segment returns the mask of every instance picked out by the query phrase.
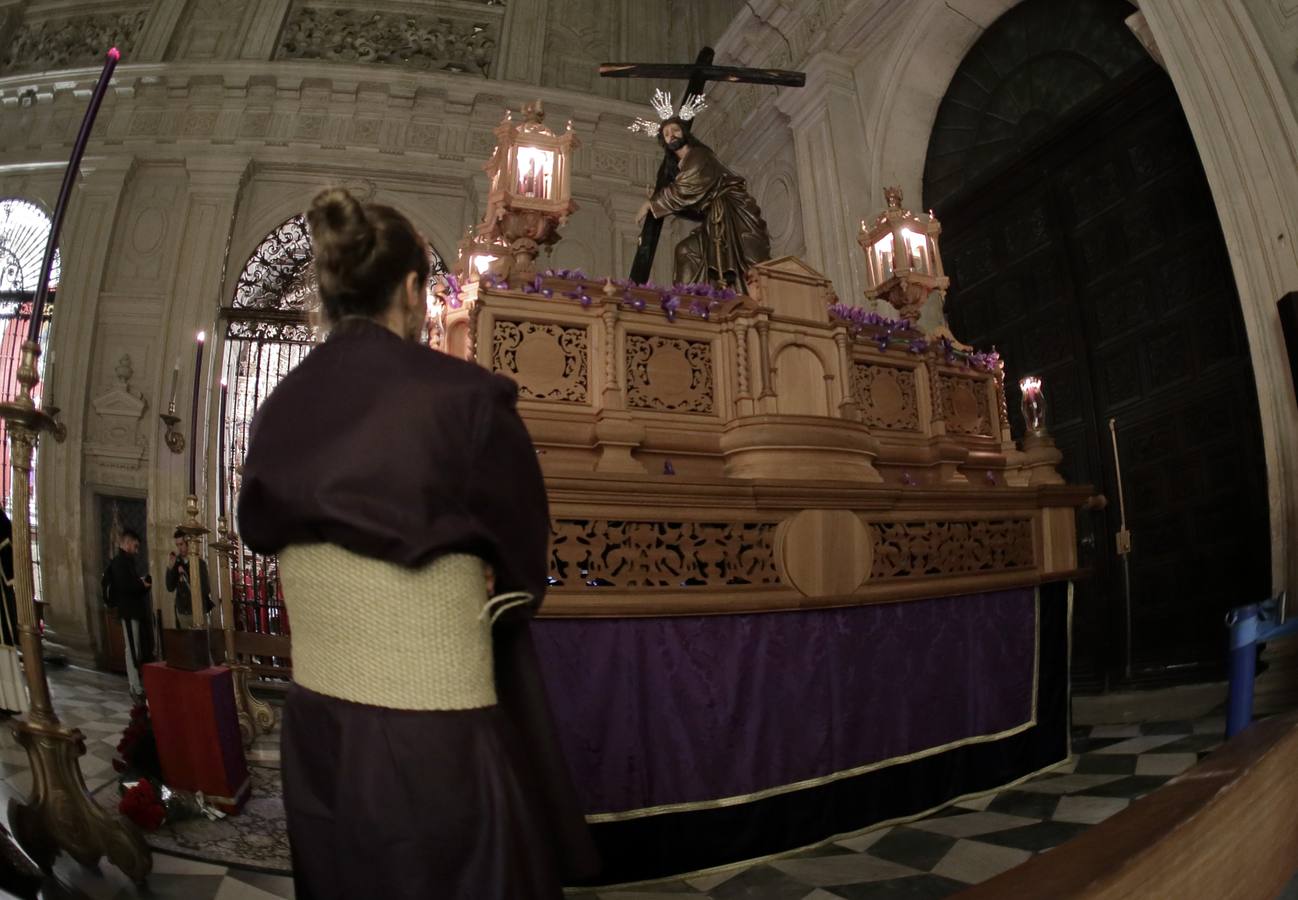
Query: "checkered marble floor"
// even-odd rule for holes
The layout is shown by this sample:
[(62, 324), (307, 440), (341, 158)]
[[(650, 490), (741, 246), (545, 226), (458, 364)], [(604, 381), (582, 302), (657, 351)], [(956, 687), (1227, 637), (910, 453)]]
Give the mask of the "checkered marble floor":
[(703, 896), (717, 900), (752, 898), (775, 900), (853, 900), (942, 898), (990, 878), (1076, 836), (1187, 769), (1222, 742), (1224, 719), (1211, 718), (1193, 721), (1074, 728), (1074, 756), (1064, 765), (1011, 789), (959, 803), (909, 824), (880, 828), (770, 862), (734, 868), (692, 878), (599, 893), (600, 900), (669, 900)]
[[(998, 874), (1072, 838), (1187, 769), (1221, 742), (1224, 720), (1211, 718), (1193, 721), (1074, 728), (1074, 756), (1061, 767), (1011, 789), (955, 804), (916, 822), (873, 830), (768, 862), (624, 889), (582, 892), (600, 900), (750, 900), (849, 900), (945, 897)], [(293, 897), (292, 879), (157, 854), (147, 894), (142, 895), (111, 865), (88, 871), (62, 856), (55, 870), (56, 881), (42, 897), (124, 900), (140, 896), (194, 900), (261, 900)], [(129, 712), (124, 679), (75, 669), (56, 669), (49, 672), (57, 710), (64, 721), (85, 731), (88, 749), (81, 768), (92, 791), (114, 779), (111, 758)], [(8, 729), (0, 728), (0, 801), (28, 792), (31, 783), (25, 752), (14, 743)], [(278, 765), (278, 732), (256, 743), (248, 756), (262, 765)]]

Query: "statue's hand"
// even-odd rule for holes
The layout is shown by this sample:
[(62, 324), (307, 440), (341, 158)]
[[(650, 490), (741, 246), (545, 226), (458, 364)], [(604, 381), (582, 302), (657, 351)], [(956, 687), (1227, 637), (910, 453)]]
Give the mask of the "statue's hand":
[(652, 209), (649, 201), (645, 201), (641, 206), (637, 212), (636, 221), (638, 225), (643, 225), (648, 216), (652, 214)]

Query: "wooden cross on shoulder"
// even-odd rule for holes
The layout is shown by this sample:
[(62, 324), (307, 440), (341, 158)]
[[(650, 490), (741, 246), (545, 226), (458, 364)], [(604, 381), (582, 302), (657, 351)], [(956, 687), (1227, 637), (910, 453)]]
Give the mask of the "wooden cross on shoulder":
[[(771, 84), (790, 87), (805, 86), (805, 73), (786, 70), (716, 66), (712, 65), (715, 54), (711, 47), (703, 47), (693, 64), (647, 63), (605, 63), (599, 66), (599, 74), (603, 77), (634, 78), (687, 78), (687, 86), (681, 101), (682, 105), (691, 97), (703, 94), (708, 82)], [(643, 283), (649, 279), (663, 220), (648, 215), (645, 220), (630, 275), (632, 282)], [(677, 172), (677, 161), (674, 154), (666, 152), (657, 175), (655, 191), (671, 183)], [(689, 132), (693, 126), (692, 120), (683, 122), (683, 130)]]

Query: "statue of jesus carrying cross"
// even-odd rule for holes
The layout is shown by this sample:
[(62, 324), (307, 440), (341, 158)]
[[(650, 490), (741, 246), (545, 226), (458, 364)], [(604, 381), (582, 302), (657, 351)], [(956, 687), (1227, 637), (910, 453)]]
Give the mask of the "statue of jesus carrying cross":
[(726, 169), (709, 147), (690, 134), (693, 119), (705, 105), (702, 87), (709, 80), (801, 86), (805, 81), (804, 73), (776, 70), (712, 67), (713, 50), (705, 47), (693, 66), (646, 64), (603, 64), (599, 74), (614, 77), (659, 77), (687, 74), (691, 77), (680, 109), (672, 108), (670, 94), (656, 90), (653, 103), (659, 122), (639, 118), (630, 128), (656, 137), (666, 152), (655, 189), (637, 214), (643, 231), (630, 278), (639, 282), (647, 281), (663, 219), (673, 213), (701, 223), (675, 248), (673, 278), (676, 283), (713, 282), (746, 293), (746, 276), (752, 266), (770, 258), (770, 241), (765, 221), (743, 178)]

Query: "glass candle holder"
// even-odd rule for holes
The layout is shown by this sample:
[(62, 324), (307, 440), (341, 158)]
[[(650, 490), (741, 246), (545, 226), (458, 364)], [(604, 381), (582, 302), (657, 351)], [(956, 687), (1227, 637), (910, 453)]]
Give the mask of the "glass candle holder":
[(1026, 427), (1031, 434), (1040, 436), (1046, 434), (1046, 406), (1041, 379), (1036, 376), (1027, 376), (1020, 380), (1019, 385), (1021, 393), (1021, 408)]

